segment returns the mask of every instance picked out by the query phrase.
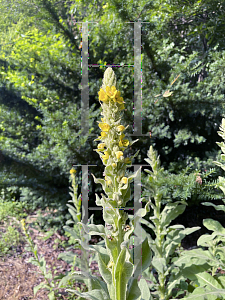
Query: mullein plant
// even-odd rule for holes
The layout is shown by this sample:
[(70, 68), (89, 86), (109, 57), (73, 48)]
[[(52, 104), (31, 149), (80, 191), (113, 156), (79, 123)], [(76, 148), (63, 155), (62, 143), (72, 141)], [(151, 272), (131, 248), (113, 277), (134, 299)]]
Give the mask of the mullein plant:
[(51, 270), (47, 271), (46, 264), (46, 262), (44, 256), (39, 256), (38, 253), (37, 245), (35, 245), (27, 230), (25, 219), (23, 219), (19, 222), (21, 222), (21, 226), (26, 238), (28, 245), (25, 249), (28, 251), (31, 251), (34, 255), (34, 257), (30, 257), (28, 261), (34, 265), (38, 266), (41, 272), (41, 273), (45, 280), (38, 285), (33, 288), (34, 295), (41, 289), (46, 289), (49, 291), (48, 296), (49, 300), (56, 300), (57, 298), (57, 291), (56, 293), (57, 288), (56, 284), (53, 278), (53, 276)]
[[(203, 220), (203, 224), (208, 230), (212, 232), (211, 234), (205, 234), (200, 237), (197, 242), (199, 248), (184, 252), (179, 259), (175, 263), (186, 278), (188, 278), (191, 282), (192, 293), (184, 299), (194, 300), (197, 299), (201, 300), (208, 299), (212, 300), (225, 299), (225, 278), (224, 274), (225, 270), (225, 228), (217, 221), (209, 218)], [(203, 205), (214, 207), (216, 210), (225, 212), (225, 205), (216, 205), (209, 202), (204, 202)], [(223, 139), (225, 141), (225, 119), (223, 119), (218, 133)], [(219, 181), (218, 186), (223, 192), (225, 195), (225, 178), (219, 176)], [(223, 153), (221, 156), (222, 160), (225, 160), (225, 142), (217, 142)], [(220, 162), (213, 162), (224, 170), (225, 170), (225, 166)], [(222, 199), (224, 203), (225, 204), (225, 200)]]
[[(84, 271), (88, 272), (90, 270), (89, 259), (89, 252), (91, 252), (93, 260), (95, 260), (95, 253), (88, 248), (88, 243), (90, 239), (89, 235), (84, 233), (82, 227), (77, 223), (81, 221), (81, 194), (78, 198), (77, 192), (78, 186), (76, 183), (76, 170), (72, 168), (70, 171), (70, 180), (72, 183), (72, 187), (70, 187), (72, 199), (68, 202), (72, 202), (73, 205), (67, 204), (69, 212), (74, 220), (68, 220), (66, 226), (64, 226), (65, 231), (68, 232), (71, 239), (76, 242), (76, 238), (81, 239), (85, 249), (80, 245), (77, 246), (82, 252), (81, 258), (72, 252), (64, 252), (59, 254), (58, 259), (62, 259), (73, 266), (70, 271), (65, 274), (61, 274), (54, 276), (53, 275), (50, 270), (47, 272), (46, 262), (44, 256), (39, 256), (37, 247), (30, 236), (27, 229), (25, 219), (21, 220), (22, 228), (28, 243), (27, 250), (32, 252), (35, 255), (29, 259), (29, 262), (39, 267), (41, 272), (44, 277), (45, 281), (41, 282), (39, 285), (34, 287), (34, 296), (41, 289), (45, 289), (49, 290), (48, 296), (50, 300), (53, 300), (60, 296), (59, 288), (68, 288), (69, 285), (73, 285), (73, 281), (77, 279), (76, 277), (71, 278), (71, 274), (74, 270), (76, 266), (77, 267)], [(86, 278), (79, 281), (85, 284), (89, 288), (91, 288), (91, 280)], [(93, 222), (93, 214), (89, 219), (88, 224)], [(80, 298), (79, 296), (79, 300), (85, 300), (85, 298)], [(73, 227), (67, 226), (73, 224)], [(83, 215), (86, 212), (82, 211)]]
[[(72, 244), (71, 248), (75, 246), (74, 244), (78, 243), (77, 248), (81, 250), (82, 253), (80, 257), (76, 254), (71, 251), (67, 251), (59, 254), (58, 259), (62, 259), (68, 263), (72, 265), (71, 271), (66, 274), (61, 276), (61, 280), (59, 283), (59, 289), (66, 286), (68, 289), (68, 283), (73, 279), (77, 279), (81, 282), (85, 283), (88, 289), (91, 289), (91, 282), (90, 278), (85, 278), (83, 279), (72, 277), (71, 274), (74, 270), (76, 266), (83, 272), (89, 273), (91, 260), (90, 259), (91, 256), (95, 261), (95, 253), (90, 249), (88, 244), (91, 238), (89, 235), (84, 232), (82, 227), (79, 223), (86, 212), (82, 209), (82, 216), (81, 213), (81, 207), (82, 199), (80, 194), (78, 198), (77, 189), (78, 191), (78, 186), (76, 182), (76, 171), (73, 167), (70, 171), (70, 180), (72, 184), (72, 187), (70, 187), (71, 192), (70, 193), (72, 200), (68, 201), (72, 204), (67, 204), (69, 212), (74, 220), (68, 220), (64, 229), (69, 235), (71, 240), (71, 244)], [(87, 224), (93, 223), (93, 214), (89, 219)], [(82, 245), (77, 242), (80, 240), (82, 241)], [(73, 227), (70, 226), (72, 223)], [(82, 297), (78, 299), (83, 299)]]
[[(142, 233), (143, 237), (147, 236), (153, 255), (150, 268), (146, 270), (143, 274), (145, 278), (151, 281), (148, 285), (151, 292), (151, 297), (148, 299), (154, 299), (167, 300), (182, 294), (184, 294), (186, 286), (185, 277), (174, 263), (179, 256), (179, 248), (182, 240), (185, 236), (190, 234), (199, 229), (201, 227), (186, 228), (182, 225), (171, 225), (171, 222), (184, 212), (187, 203), (183, 200), (177, 201), (167, 200), (167, 204), (163, 203), (163, 198), (166, 197), (165, 192), (165, 187), (161, 178), (164, 170), (160, 165), (160, 161), (156, 151), (154, 151), (152, 145), (148, 152), (148, 157), (145, 161), (151, 165), (152, 171), (147, 169), (145, 170), (148, 174), (148, 183), (145, 187), (150, 193), (150, 204), (153, 214), (149, 219), (150, 221), (143, 219), (139, 220), (152, 230), (155, 236), (155, 239), (142, 228)], [(138, 230), (134, 231), (135, 235), (140, 236), (140, 226)]]
[(83, 227), (84, 231), (90, 235), (100, 235), (104, 240), (104, 246), (98, 245), (92, 245), (88, 247), (79, 239), (80, 244), (85, 248), (94, 250), (97, 255), (97, 258), (101, 279), (86, 272), (74, 272), (75, 278), (89, 278), (91, 281), (91, 287), (87, 292), (83, 293), (70, 289), (67, 290), (86, 299), (99, 300), (134, 300), (138, 299), (149, 300), (149, 289), (145, 280), (141, 278), (138, 282), (139, 275), (150, 265), (151, 259), (151, 253), (147, 239), (130, 249), (132, 242), (131, 236), (138, 222), (149, 210), (149, 203), (135, 213), (129, 227), (126, 222), (128, 218), (128, 214), (124, 211), (126, 204), (130, 199), (131, 193), (130, 185), (133, 179), (137, 176), (140, 169), (133, 175), (127, 176), (126, 171), (127, 165), (131, 164), (132, 160), (137, 154), (132, 157), (126, 157), (125, 152), (126, 148), (133, 144), (129, 140), (125, 139), (125, 133), (126, 127), (121, 122), (124, 106), (124, 101), (116, 87), (116, 79), (115, 74), (112, 68), (107, 68), (104, 74), (103, 83), (99, 93), (99, 100), (101, 104), (102, 112), (102, 117), (99, 126), (101, 133), (97, 140), (99, 143), (96, 150), (99, 154), (102, 162), (105, 167), (103, 175), (105, 179), (98, 179), (93, 175), (95, 183), (100, 183), (105, 193), (100, 196), (96, 195), (96, 205), (103, 207), (103, 218), (106, 225), (86, 225), (82, 222), (78, 223)]

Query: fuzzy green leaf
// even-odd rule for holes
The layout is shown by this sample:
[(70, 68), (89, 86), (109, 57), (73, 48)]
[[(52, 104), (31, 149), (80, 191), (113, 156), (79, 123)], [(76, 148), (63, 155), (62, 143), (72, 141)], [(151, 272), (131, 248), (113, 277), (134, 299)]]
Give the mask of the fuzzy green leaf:
[(218, 262), (217, 261), (208, 251), (204, 251), (203, 249), (192, 249), (194, 250), (186, 251), (184, 252), (181, 257), (174, 262), (175, 265), (181, 267), (183, 264), (183, 266), (198, 265), (203, 265), (206, 263), (211, 264), (209, 265), (213, 265)]
[(217, 231), (221, 233), (225, 234), (225, 229), (218, 221), (211, 219), (204, 219), (203, 222), (203, 224), (208, 230)]
[(202, 246), (204, 247), (211, 241), (215, 238), (213, 235), (205, 234), (201, 236), (200, 236), (198, 240), (197, 239), (197, 244), (198, 246)]
[(178, 216), (183, 213), (186, 207), (187, 206), (182, 204), (176, 203), (168, 203), (163, 210), (161, 214), (161, 222), (162, 226), (168, 226), (171, 222), (173, 220), (177, 218), (177, 216)]
[(68, 291), (86, 299), (93, 300), (110, 300), (110, 298), (104, 298), (102, 293), (101, 290), (95, 290), (97, 289), (87, 292), (81, 293), (75, 290), (71, 289), (67, 289), (67, 291)]
[(123, 248), (120, 253), (116, 263), (114, 272), (116, 299), (120, 300), (125, 299), (126, 296), (127, 284), (133, 272), (133, 264), (125, 261), (127, 249), (125, 248)]
[(52, 291), (48, 294), (49, 300), (56, 300), (56, 298), (54, 292), (55, 291)]
[(103, 225), (93, 225), (95, 224), (85, 225), (84, 223), (78, 222), (78, 224), (81, 224), (87, 234), (88, 233), (90, 235), (99, 235), (104, 238), (105, 238), (105, 229)]
[(138, 300), (140, 298), (141, 294), (140, 288), (139, 288), (138, 284), (138, 280), (137, 278), (133, 279), (133, 277), (129, 280), (128, 284), (126, 298), (128, 300)]
[(42, 282), (38, 285), (33, 288), (34, 296), (35, 296), (38, 291), (43, 288), (49, 288), (46, 284), (45, 280), (44, 282)]
[(222, 287), (219, 282), (208, 273), (207, 272), (203, 272), (201, 273), (197, 273), (196, 275), (197, 279), (197, 283), (198, 282), (200, 286), (205, 286), (206, 284), (206, 286), (211, 288), (212, 289), (218, 289), (222, 288)]
[(220, 211), (224, 211), (225, 213), (225, 206), (223, 205), (216, 205), (210, 202), (204, 202), (200, 204), (207, 206), (211, 206), (215, 208), (216, 210)]
[(152, 256), (151, 250), (148, 243), (148, 239), (146, 237), (145, 240), (140, 244), (134, 248), (130, 250), (130, 254), (132, 259), (134, 259), (133, 264), (134, 262), (134, 278), (136, 278), (150, 265)]
[(100, 273), (103, 278), (108, 285), (111, 285), (112, 283), (112, 275), (110, 271), (107, 267), (107, 265), (109, 262), (110, 258), (109, 254), (108, 254), (106, 249), (100, 246), (96, 245), (94, 245), (93, 248), (97, 251), (98, 255), (98, 264)]
[(166, 266), (166, 262), (165, 258), (161, 258), (154, 256), (152, 262), (152, 266), (159, 272), (157, 273), (161, 273), (161, 274), (165, 272), (167, 267)]
[(183, 299), (188, 300), (211, 300), (224, 299), (225, 297), (225, 290), (223, 289), (218, 289), (214, 291), (209, 291), (201, 287), (197, 287), (192, 294), (185, 298)]
[(150, 291), (147, 283), (145, 279), (141, 278), (139, 282), (138, 281), (138, 285), (141, 291), (141, 300), (150, 300), (151, 298)]

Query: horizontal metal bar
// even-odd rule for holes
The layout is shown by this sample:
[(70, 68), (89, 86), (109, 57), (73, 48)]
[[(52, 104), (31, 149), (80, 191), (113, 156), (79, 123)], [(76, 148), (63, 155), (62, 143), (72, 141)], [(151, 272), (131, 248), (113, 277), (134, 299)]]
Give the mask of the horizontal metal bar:
[[(92, 210), (101, 210), (104, 208), (100, 207), (90, 207), (87, 209)], [(128, 208), (124, 208), (124, 210), (134, 210), (134, 207), (130, 207)]]
[(97, 67), (101, 66), (106, 67), (113, 67), (111, 66), (116, 67), (120, 67), (129, 66), (130, 68), (130, 66), (134, 67), (134, 65), (126, 64), (109, 64), (105, 65), (99, 64), (88, 64), (89, 67)]

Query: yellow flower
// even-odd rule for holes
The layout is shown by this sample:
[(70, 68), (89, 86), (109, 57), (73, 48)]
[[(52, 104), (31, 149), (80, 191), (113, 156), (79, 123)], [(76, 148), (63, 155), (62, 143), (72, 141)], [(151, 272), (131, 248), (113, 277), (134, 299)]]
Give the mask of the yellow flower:
[(106, 123), (100, 123), (99, 126), (102, 131), (108, 132), (110, 128), (110, 127), (111, 126)]
[(106, 132), (101, 132), (101, 138), (105, 138), (107, 136)]
[(76, 170), (75, 169), (71, 169), (70, 172), (71, 175), (76, 174)]
[(113, 86), (110, 88), (108, 85), (106, 88), (106, 92), (107, 96), (108, 96), (112, 99), (114, 100), (116, 96), (117, 92), (116, 88), (117, 87)]
[(112, 261), (110, 261), (107, 266), (108, 269), (112, 267), (113, 265), (114, 267), (114, 262)]
[(118, 90), (116, 94), (116, 98), (117, 100), (120, 96), (121, 92), (119, 91)]
[(125, 136), (126, 135), (122, 133), (120, 136), (120, 140), (122, 140)]
[(112, 167), (115, 168), (116, 167), (116, 163), (112, 163)]
[(127, 147), (129, 145), (129, 141), (127, 140), (120, 140), (119, 145), (121, 147)]
[(123, 157), (123, 152), (121, 151), (117, 151), (116, 154), (117, 159), (119, 159), (122, 155)]
[(119, 97), (117, 100), (117, 101), (119, 104), (123, 104), (124, 103), (123, 98), (124, 97)]
[(107, 160), (109, 157), (109, 152), (108, 151), (104, 151), (104, 155), (101, 157), (105, 160)]
[(122, 125), (118, 125), (120, 126), (117, 126), (117, 130), (120, 132), (124, 131), (125, 129), (126, 128)]
[(120, 107), (120, 111), (121, 110), (125, 109), (125, 107), (123, 103)]
[(99, 93), (98, 91), (99, 99), (100, 101), (107, 102), (108, 98), (107, 94), (105, 93), (103, 89), (100, 89)]
[(127, 177), (123, 177), (121, 180), (122, 183), (126, 184), (128, 182), (128, 178)]
[(112, 183), (112, 182), (109, 177), (105, 176), (106, 184), (109, 185)]
[(26, 227), (25, 219), (23, 219), (19, 222), (21, 222), (22, 228), (26, 235), (26, 232), (27, 234)]
[(99, 150), (104, 150), (105, 145), (106, 147), (105, 143), (99, 143), (101, 144), (97, 144), (99, 145), (97, 146)]

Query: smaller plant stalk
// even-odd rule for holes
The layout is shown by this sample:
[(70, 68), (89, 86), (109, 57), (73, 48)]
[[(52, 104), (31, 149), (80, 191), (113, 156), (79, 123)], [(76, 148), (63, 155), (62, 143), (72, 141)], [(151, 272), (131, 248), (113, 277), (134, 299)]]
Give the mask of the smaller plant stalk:
[[(84, 241), (85, 243), (84, 230), (81, 224), (78, 224), (78, 222), (81, 222), (81, 208), (82, 200), (80, 195), (78, 198), (78, 192), (77, 194), (78, 186), (76, 183), (76, 178), (75, 173), (76, 175), (76, 171), (75, 169), (71, 169), (70, 171), (72, 183), (72, 188), (73, 192), (72, 197), (73, 200), (72, 201), (75, 207), (76, 211), (76, 216), (77, 220), (75, 220), (76, 224), (76, 226), (79, 226), (79, 237), (83, 243)], [(78, 247), (82, 252), (82, 261), (84, 264), (86, 270), (89, 271), (89, 264), (88, 253), (79, 243)], [(91, 289), (91, 280), (89, 279), (87, 280), (88, 284), (88, 289)]]
[(186, 205), (185, 201), (168, 201), (162, 208), (162, 200), (165, 193), (165, 185), (162, 179), (164, 176), (164, 169), (160, 167), (160, 161), (156, 151), (154, 151), (151, 145), (148, 154), (148, 158), (144, 160), (152, 166), (152, 171), (148, 170), (144, 170), (149, 174), (148, 183), (145, 188), (150, 188), (151, 196), (154, 200), (149, 203), (153, 211), (153, 216), (150, 218), (151, 222), (142, 219), (141, 222), (148, 225), (152, 229), (156, 236), (154, 241), (151, 236), (148, 236), (150, 247), (154, 253), (154, 255), (151, 263), (153, 269), (157, 274), (156, 278), (151, 272), (151, 278), (153, 283), (152, 288), (153, 292), (152, 299), (169, 300), (180, 282), (185, 280), (184, 276), (180, 274), (178, 268), (173, 261), (175, 252), (185, 235), (190, 234), (201, 227), (186, 228), (186, 230), (183, 225), (170, 225), (173, 220), (185, 210)]
[(46, 284), (42, 283), (34, 288), (34, 296), (40, 288), (47, 288), (50, 292), (48, 295), (49, 299), (52, 300), (56, 300), (56, 296), (54, 290), (54, 283), (49, 282), (49, 278), (52, 278), (52, 273), (49, 271), (47, 274), (46, 266), (46, 262), (43, 256), (41, 259), (39, 259), (37, 251), (37, 247), (34, 243), (29, 234), (26, 227), (25, 219), (22, 219), (21, 222), (22, 228), (24, 233), (26, 237), (26, 239), (29, 244), (30, 249), (29, 250), (34, 254), (35, 260), (32, 256), (28, 261), (39, 267), (44, 278), (45, 278)]
[[(162, 195), (158, 193), (157, 192), (155, 199), (155, 205), (156, 207), (155, 212), (156, 216), (159, 221), (159, 222), (156, 223), (156, 244), (158, 247), (158, 256), (161, 258), (163, 258), (163, 253), (162, 249), (164, 237), (162, 234), (162, 230), (160, 222), (161, 217), (161, 201)], [(159, 285), (160, 299), (162, 300), (166, 299), (166, 289), (165, 285), (166, 277), (164, 272), (161, 272), (159, 275)]]

